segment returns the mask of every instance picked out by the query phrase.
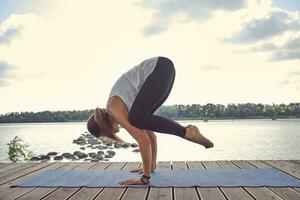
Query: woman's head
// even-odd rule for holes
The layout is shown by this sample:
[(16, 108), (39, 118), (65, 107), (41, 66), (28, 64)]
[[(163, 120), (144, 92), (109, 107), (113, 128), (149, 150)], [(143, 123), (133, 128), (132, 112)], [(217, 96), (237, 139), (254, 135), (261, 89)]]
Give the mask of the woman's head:
[(101, 136), (106, 136), (114, 140), (116, 140), (116, 138), (115, 133), (120, 131), (119, 130), (118, 123), (116, 122), (112, 116), (108, 113), (106, 109), (101, 109), (98, 107), (97, 107), (94, 112), (95, 113), (92, 113), (87, 122), (87, 128), (89, 132), (97, 138), (98, 138)]

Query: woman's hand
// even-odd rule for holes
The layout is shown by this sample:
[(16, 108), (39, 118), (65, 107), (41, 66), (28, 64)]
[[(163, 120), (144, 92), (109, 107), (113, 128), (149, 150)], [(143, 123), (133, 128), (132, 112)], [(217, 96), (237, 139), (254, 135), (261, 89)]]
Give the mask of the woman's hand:
[[(144, 173), (143, 172), (143, 167), (137, 167), (139, 168), (129, 171), (132, 172), (138, 172), (140, 174)], [(153, 173), (156, 168), (156, 166), (155, 166), (151, 168), (151, 173)]]
[(122, 184), (129, 185), (138, 185), (139, 184), (144, 185), (143, 182), (142, 182), (140, 177), (136, 178), (135, 178), (124, 180), (119, 182), (119, 184), (124, 185)]

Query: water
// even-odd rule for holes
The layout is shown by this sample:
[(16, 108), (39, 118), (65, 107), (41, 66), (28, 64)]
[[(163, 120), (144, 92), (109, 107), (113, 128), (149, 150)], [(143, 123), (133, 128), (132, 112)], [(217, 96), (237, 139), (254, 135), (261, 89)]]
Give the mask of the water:
[[(280, 159), (284, 160), (291, 159), (300, 159), (300, 119), (279, 119), (275, 120), (265, 119), (249, 119), (245, 120), (211, 120), (207, 122), (192, 120), (177, 121), (183, 125), (193, 124), (198, 127), (202, 134), (214, 142), (215, 147), (210, 149), (206, 149), (202, 146), (188, 141), (173, 135), (161, 133), (156, 133), (157, 137), (158, 149), (157, 161), (181, 161), (204, 160), (263, 160)], [(71, 142), (86, 131), (86, 122), (64, 122), (62, 123), (24, 123), (0, 124), (0, 162), (8, 162), (7, 155), (8, 147), (6, 144), (16, 136), (20, 136), (25, 142), (29, 144), (30, 150), (37, 154), (46, 154), (51, 151), (55, 151), (59, 153), (69, 152), (72, 153), (77, 150), (80, 150), (80, 146)], [(130, 147), (126, 149), (113, 149), (117, 154), (108, 161), (142, 161), (140, 153), (132, 152), (134, 148)], [(132, 136), (121, 127), (118, 135), (127, 142), (136, 142)], [(95, 152), (96, 150), (87, 149), (82, 152)]]

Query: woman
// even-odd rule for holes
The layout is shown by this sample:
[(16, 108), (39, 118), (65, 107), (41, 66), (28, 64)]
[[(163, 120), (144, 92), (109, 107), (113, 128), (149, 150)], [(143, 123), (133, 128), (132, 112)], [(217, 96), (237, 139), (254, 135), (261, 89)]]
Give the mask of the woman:
[(125, 142), (115, 134), (119, 131), (119, 124), (128, 131), (134, 139), (138, 142), (143, 163), (143, 167), (132, 171), (135, 172), (143, 173), (142, 177), (130, 179), (119, 182), (119, 184), (149, 184), (150, 174), (156, 167), (156, 163), (157, 147), (155, 131), (161, 133), (172, 134), (193, 142), (203, 145), (206, 149), (214, 146), (212, 142), (203, 136), (199, 131), (197, 127), (193, 125), (189, 125), (185, 127), (174, 121), (165, 117), (153, 114), (163, 103), (169, 95), (173, 86), (175, 75), (175, 70), (173, 62), (169, 58), (157, 56), (145, 60), (121, 75), (112, 88), (109, 95), (107, 104), (105, 109), (96, 108), (95, 112), (90, 117), (87, 124), (88, 131), (97, 138), (100, 136), (106, 136), (112, 139), (121, 142)]

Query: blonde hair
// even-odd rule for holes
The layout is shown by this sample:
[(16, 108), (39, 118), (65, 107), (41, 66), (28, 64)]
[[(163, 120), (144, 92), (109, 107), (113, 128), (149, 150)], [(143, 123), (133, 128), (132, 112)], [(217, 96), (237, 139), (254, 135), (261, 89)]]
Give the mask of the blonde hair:
[(118, 139), (114, 133), (113, 130), (113, 128), (110, 116), (106, 109), (97, 107), (94, 112), (89, 118), (87, 122), (87, 128), (89, 132), (97, 138), (98, 138), (101, 136), (105, 136), (109, 138), (117, 141)]

